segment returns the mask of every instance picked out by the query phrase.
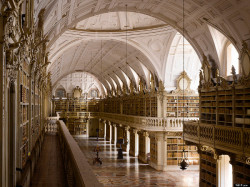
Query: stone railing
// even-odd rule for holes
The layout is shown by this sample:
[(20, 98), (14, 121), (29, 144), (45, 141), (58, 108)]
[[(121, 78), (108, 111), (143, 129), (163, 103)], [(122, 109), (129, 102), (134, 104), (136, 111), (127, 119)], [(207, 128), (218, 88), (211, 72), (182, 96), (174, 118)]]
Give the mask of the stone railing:
[(84, 154), (83, 154), (78, 145), (69, 132), (66, 126), (63, 121), (59, 120), (61, 121), (57, 121), (59, 128), (58, 134), (59, 134), (60, 143), (62, 155), (63, 156), (64, 166), (66, 172), (68, 184), (71, 187), (96, 187), (103, 186), (97, 179), (90, 166), (85, 158)]
[(48, 133), (57, 133), (58, 131), (58, 127), (56, 121), (48, 120), (47, 119), (47, 123), (45, 125), (45, 132)]
[(185, 122), (184, 125), (184, 136), (185, 140), (198, 144), (202, 145), (206, 145), (211, 147), (225, 151), (232, 152), (238, 154), (238, 153), (250, 155), (250, 129), (246, 128), (234, 127), (206, 124), (195, 122), (190, 122)]
[[(108, 113), (100, 113), (100, 114), (99, 118), (113, 122), (119, 124), (128, 125), (128, 126), (142, 130), (155, 131), (182, 131), (183, 125), (183, 118), (176, 118), (170, 117), (166, 118), (150, 117), (136, 116), (124, 115)], [(184, 118), (184, 121), (194, 120), (198, 120), (198, 118)]]
[(99, 116), (99, 113), (97, 112), (57, 112), (58, 119), (60, 118), (58, 117), (63, 118), (68, 118), (66, 117), (75, 118), (95, 118)]

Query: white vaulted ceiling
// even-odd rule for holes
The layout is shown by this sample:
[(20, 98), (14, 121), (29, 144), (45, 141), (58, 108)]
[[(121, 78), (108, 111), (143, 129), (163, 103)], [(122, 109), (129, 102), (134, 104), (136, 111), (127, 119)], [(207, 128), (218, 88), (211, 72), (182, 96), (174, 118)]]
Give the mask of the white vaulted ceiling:
[[(173, 86), (173, 79), (177, 75), (172, 72), (176, 66), (170, 63), (176, 63), (177, 55), (168, 55), (177, 45), (174, 40), (177, 32), (182, 34), (183, 16), (183, 0), (35, 0), (35, 16), (36, 18), (41, 9), (45, 8), (44, 23), (44, 31), (50, 41), (48, 44), (48, 49), (50, 53), (49, 60), (52, 62), (48, 70), (52, 72), (53, 76), (52, 81), (54, 85), (62, 77), (77, 70), (88, 71), (93, 74), (100, 80), (104, 77), (112, 87), (113, 80), (118, 83), (117, 74), (123, 82), (124, 77), (118, 71), (123, 71), (128, 74), (129, 78), (133, 81), (133, 71), (125, 72), (126, 62), (124, 62), (126, 37), (125, 30), (128, 29), (128, 64), (140, 77), (147, 76), (148, 72), (145, 72), (145, 68), (161, 80), (165, 81), (165, 85)], [(213, 37), (208, 26), (209, 25), (215, 28), (228, 38), (236, 47), (239, 51), (242, 41), (250, 38), (250, 24), (249, 20), (250, 12), (250, 5), (249, 0), (185, 0), (185, 37), (192, 46), (201, 61), (203, 53), (214, 61), (220, 64), (220, 57), (217, 52)], [(103, 42), (103, 72), (100, 76), (100, 47), (101, 39)], [(128, 12), (128, 23), (126, 27), (126, 3)], [(92, 65), (91, 57), (91, 53), (95, 61)], [(165, 75), (169, 71), (172, 75)], [(180, 51), (177, 46), (176, 51)], [(189, 57), (191, 62), (193, 58)]]

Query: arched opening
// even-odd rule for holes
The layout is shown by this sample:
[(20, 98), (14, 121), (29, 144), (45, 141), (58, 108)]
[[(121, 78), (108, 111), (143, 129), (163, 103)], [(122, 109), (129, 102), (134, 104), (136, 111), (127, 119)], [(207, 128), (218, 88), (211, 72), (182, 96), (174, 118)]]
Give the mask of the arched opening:
[(65, 89), (60, 87), (61, 88), (58, 88), (55, 92), (55, 97), (61, 98), (66, 97), (66, 93)]
[(227, 63), (227, 75), (231, 75), (232, 73), (232, 66), (234, 66), (236, 74), (240, 73), (239, 72), (239, 59), (238, 61), (239, 55), (236, 49), (231, 42), (227, 47), (226, 51)]

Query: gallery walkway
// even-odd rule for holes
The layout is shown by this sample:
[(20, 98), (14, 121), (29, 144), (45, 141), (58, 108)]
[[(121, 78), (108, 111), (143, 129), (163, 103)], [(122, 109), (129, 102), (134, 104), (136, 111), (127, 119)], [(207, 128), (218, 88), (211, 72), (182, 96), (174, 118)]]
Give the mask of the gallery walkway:
[(67, 182), (66, 181), (66, 176), (64, 172), (63, 162), (59, 142), (58, 136), (53, 134), (46, 134), (45, 136), (44, 143), (42, 148), (41, 155), (35, 168), (34, 174), (31, 181), (31, 186), (34, 187), (66, 187)]
[[(114, 144), (111, 143), (102, 139), (96, 140), (96, 138), (75, 138), (87, 159), (98, 179), (102, 183), (107, 187), (114, 186), (124, 187), (127, 186), (131, 187), (136, 186), (157, 186), (180, 187), (195, 187), (199, 186), (199, 171), (192, 171), (188, 170), (184, 171), (179, 170), (177, 171), (167, 171), (165, 172), (157, 171), (146, 164), (141, 163), (136, 157), (132, 157), (127, 154), (129, 153), (124, 153), (124, 160), (117, 160), (117, 149)], [(99, 145), (101, 149), (100, 156), (102, 160), (102, 166), (98, 162), (93, 166), (93, 159), (97, 156), (93, 151), (97, 144)]]

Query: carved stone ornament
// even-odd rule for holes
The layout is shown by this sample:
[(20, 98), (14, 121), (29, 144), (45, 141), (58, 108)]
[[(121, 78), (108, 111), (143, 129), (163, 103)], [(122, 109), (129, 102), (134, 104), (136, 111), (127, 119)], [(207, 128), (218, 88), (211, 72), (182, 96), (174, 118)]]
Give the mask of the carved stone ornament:
[(247, 157), (246, 160), (246, 164), (250, 165), (250, 157)]
[(170, 131), (166, 132), (166, 135), (169, 136), (175, 136), (182, 137), (182, 132), (173, 132)]
[(242, 47), (243, 45), (243, 47), (241, 51), (240, 58), (239, 56), (240, 62), (240, 67), (242, 71), (243, 76), (241, 76), (239, 80), (239, 84), (243, 85), (244, 86), (250, 86), (250, 50), (248, 48), (247, 43), (243, 41)]
[(209, 152), (213, 153), (214, 157), (214, 159), (218, 159), (218, 156), (215, 149), (211, 147), (204, 145), (200, 147), (201, 151), (208, 152)]
[[(204, 54), (203, 57), (202, 68), (203, 74), (200, 74), (200, 83), (201, 83), (200, 87), (203, 88), (207, 89), (208, 88), (214, 85), (212, 84), (211, 79), (211, 67), (208, 61), (206, 56)], [(202, 76), (204, 77), (201, 77)]]
[(184, 93), (189, 94), (194, 94), (194, 91), (190, 89), (191, 81), (191, 80), (185, 71), (183, 71), (177, 79), (176, 81), (177, 83), (177, 89), (172, 92), (173, 93), (178, 94), (182, 94), (184, 90)]
[(73, 97), (76, 98), (80, 98), (82, 94), (82, 90), (79, 86), (75, 86), (77, 87), (73, 89)]
[(248, 48), (247, 43), (243, 41), (242, 48), (240, 56), (240, 64), (243, 75), (243, 76), (248, 77), (250, 76), (250, 50)]
[(15, 82), (17, 78), (17, 71), (15, 69), (11, 68), (12, 69), (8, 69), (8, 77), (10, 81), (11, 82)]

